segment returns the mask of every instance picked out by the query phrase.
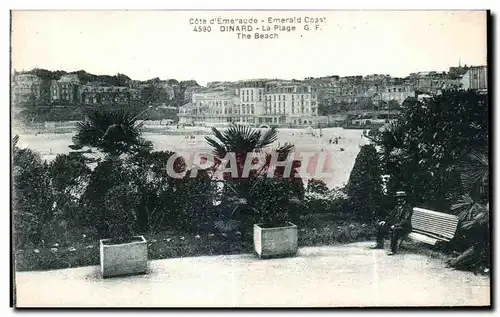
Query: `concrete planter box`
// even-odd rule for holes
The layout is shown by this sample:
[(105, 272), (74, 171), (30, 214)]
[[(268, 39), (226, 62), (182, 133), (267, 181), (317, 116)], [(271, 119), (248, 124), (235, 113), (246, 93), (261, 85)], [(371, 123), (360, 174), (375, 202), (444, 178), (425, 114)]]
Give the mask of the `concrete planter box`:
[(135, 236), (131, 238), (131, 242), (119, 243), (113, 243), (111, 239), (106, 239), (100, 240), (100, 259), (101, 273), (104, 278), (113, 276), (139, 274), (146, 273), (148, 266), (148, 253), (147, 242), (144, 236)]
[(255, 252), (259, 258), (282, 257), (295, 255), (298, 250), (298, 230), (297, 226), (289, 222), (287, 225), (280, 227), (265, 227), (261, 224), (254, 224), (254, 233), (253, 237), (254, 241), (254, 248)]

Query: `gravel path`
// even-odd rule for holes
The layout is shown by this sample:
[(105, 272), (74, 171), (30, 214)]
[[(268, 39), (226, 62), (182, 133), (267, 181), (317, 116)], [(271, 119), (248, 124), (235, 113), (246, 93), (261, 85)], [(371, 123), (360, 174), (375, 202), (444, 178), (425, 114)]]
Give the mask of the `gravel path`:
[(41, 272), (16, 272), (17, 307), (40, 306), (99, 307), (103, 306), (120, 307), (158, 306), (163, 307), (209, 307), (218, 306), (243, 307), (247, 306), (325, 307), (380, 306), (449, 306), (490, 305), (490, 278), (450, 269), (440, 260), (419, 254), (407, 253), (388, 257), (384, 251), (368, 249), (373, 243), (366, 242), (339, 246), (301, 248), (297, 257), (281, 259), (259, 260), (252, 255), (210, 256), (150, 261), (150, 273), (146, 275), (104, 279), (99, 278), (99, 267), (87, 267)]

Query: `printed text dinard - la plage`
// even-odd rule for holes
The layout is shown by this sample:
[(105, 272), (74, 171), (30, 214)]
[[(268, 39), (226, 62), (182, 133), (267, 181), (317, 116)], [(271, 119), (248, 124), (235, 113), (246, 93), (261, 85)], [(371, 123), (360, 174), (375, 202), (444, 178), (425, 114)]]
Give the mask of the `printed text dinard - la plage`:
[(225, 33), (230, 34), (240, 40), (264, 40), (279, 39), (282, 34), (295, 34), (302, 37), (311, 32), (316, 32), (321, 31), (323, 26), (328, 22), (327, 18), (323, 16), (304, 16), (282, 17), (274, 17), (270, 16), (265, 18), (247, 17), (232, 17), (215, 16), (211, 17), (193, 17), (189, 18), (189, 24), (193, 32), (202, 33)]

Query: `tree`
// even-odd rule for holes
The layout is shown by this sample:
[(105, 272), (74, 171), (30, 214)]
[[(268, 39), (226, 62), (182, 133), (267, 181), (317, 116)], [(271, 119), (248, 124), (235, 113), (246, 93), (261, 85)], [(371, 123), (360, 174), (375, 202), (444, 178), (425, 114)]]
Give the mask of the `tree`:
[(116, 241), (124, 240), (128, 239), (137, 232), (137, 211), (140, 198), (140, 194), (138, 188), (129, 184), (121, 183), (113, 185), (105, 194), (102, 201), (105, 212), (103, 219), (105, 225), (107, 229), (107, 237), (112, 238)]
[(48, 166), (48, 171), (51, 181), (50, 189), (54, 198), (54, 203), (53, 212), (58, 224), (62, 223), (76, 225), (80, 225), (83, 219), (81, 210), (80, 199), (83, 195), (88, 184), (91, 172), (90, 168), (87, 165), (87, 159), (80, 153), (72, 153), (68, 154), (58, 154), (55, 159)]
[(262, 133), (260, 129), (254, 129), (247, 126), (234, 124), (230, 127), (221, 133), (217, 128), (212, 128), (212, 131), (215, 137), (204, 137), (213, 150), (214, 155), (218, 162), (218, 164), (225, 158), (228, 153), (234, 153), (236, 160), (236, 167), (238, 172), (237, 179), (242, 180), (242, 174), (245, 161), (248, 153), (260, 153), (274, 142), (277, 140), (278, 132), (274, 127)]
[(364, 145), (359, 152), (350, 175), (348, 183), (346, 187), (346, 192), (349, 197), (349, 204), (355, 214), (365, 220), (369, 220), (376, 216), (380, 215), (381, 209), (383, 204), (382, 179), (381, 169), (379, 165), (379, 155), (373, 145)]
[(99, 109), (89, 113), (86, 121), (77, 122), (77, 133), (73, 138), (74, 148), (80, 148), (87, 146), (96, 148), (107, 155), (118, 157), (122, 154), (132, 154), (152, 149), (152, 143), (144, 140), (141, 136), (141, 129), (144, 122), (139, 122), (138, 115), (132, 112), (120, 110), (114, 111), (108, 111)]
[(322, 194), (327, 194), (329, 191), (328, 187), (326, 185), (322, 180), (310, 179), (308, 182), (307, 188), (307, 192), (310, 192)]
[(396, 100), (390, 100), (388, 103), (388, 109), (392, 111), (395, 110), (399, 110), (401, 106), (400, 105)]
[(461, 175), (461, 179), (465, 193), (461, 197), (457, 197), (455, 203), (450, 208), (457, 214), (462, 224), (458, 231), (464, 246), (461, 251), (463, 251), (459, 256), (449, 261), (450, 265), (456, 268), (469, 269), (480, 271), (484, 268), (490, 266), (490, 224), (489, 201), (489, 165), (486, 153), (472, 152), (464, 161), (460, 163), (459, 168)]
[(391, 176), (389, 186), (390, 190), (397, 188), (407, 192), (409, 200), (415, 205), (441, 210), (446, 210), (450, 208), (451, 198), (462, 191), (462, 185), (460, 181), (460, 173), (456, 166), (470, 153), (474, 151), (481, 151), (488, 146), (488, 96), (471, 91), (445, 91), (442, 95), (422, 100), (414, 98), (408, 98), (405, 102), (397, 121), (382, 132), (370, 137), (381, 150), (384, 173)]
[(489, 254), (489, 215), (488, 132), (488, 118), (489, 114), (488, 95), (470, 91), (446, 91), (441, 95), (423, 100), (412, 98), (405, 100), (398, 121), (385, 130), (370, 137), (380, 147), (385, 174), (390, 175), (389, 192), (396, 189), (405, 190), (412, 205), (456, 213), (461, 220), (461, 226), (458, 231), (454, 243), (449, 245), (463, 253), (449, 263), (453, 266), (461, 268), (478, 268), (488, 262)]
[[(279, 146), (272, 152), (266, 150), (271, 144), (277, 140), (278, 134), (276, 128), (272, 128), (263, 133), (260, 129), (254, 129), (250, 127), (241, 125), (233, 125), (222, 132), (213, 127), (214, 137), (206, 137), (208, 144), (212, 147), (216, 162), (214, 168), (218, 168), (228, 153), (233, 153), (235, 157), (237, 177), (228, 173), (223, 174), (224, 183), (223, 192), (223, 200), (219, 208), (222, 209), (221, 220), (215, 224), (220, 228), (233, 229), (238, 227), (242, 221), (247, 225), (253, 221), (255, 215), (263, 212), (248, 203), (259, 184), (263, 174), (266, 174), (271, 167), (271, 156), (274, 151), (278, 156), (278, 160), (285, 160), (292, 151), (293, 153), (294, 146), (290, 144), (286, 144)], [(243, 177), (243, 170), (248, 153), (256, 154), (259, 160), (263, 160), (264, 164), (260, 169), (251, 171), (247, 177)], [(298, 199), (303, 198), (303, 192), (302, 179), (292, 177), (296, 174), (292, 173), (290, 182), (290, 186), (297, 188), (299, 183), (302, 190), (301, 194), (297, 192)], [(274, 176), (282, 179), (284, 168), (276, 168)]]
[(166, 89), (167, 88), (159, 87), (154, 85), (150, 85), (145, 87), (141, 90), (141, 99), (143, 103), (147, 105), (152, 104), (165, 103), (169, 101), (168, 93)]
[(41, 158), (39, 154), (29, 149), (19, 149), (17, 146), (18, 136), (13, 139), (13, 210), (13, 226), (16, 246), (21, 247), (30, 244), (35, 245), (41, 242), (44, 237), (51, 229), (47, 225), (53, 216), (53, 195), (47, 165)]

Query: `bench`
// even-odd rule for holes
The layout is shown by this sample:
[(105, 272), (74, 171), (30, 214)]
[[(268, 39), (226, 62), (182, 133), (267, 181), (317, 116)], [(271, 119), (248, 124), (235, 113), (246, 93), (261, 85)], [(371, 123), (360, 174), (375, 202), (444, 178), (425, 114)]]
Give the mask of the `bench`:
[(407, 237), (413, 240), (426, 243), (432, 245), (436, 245), (437, 242), (449, 242), (455, 235), (459, 221), (457, 216), (416, 207), (412, 211), (411, 222), (412, 230)]

